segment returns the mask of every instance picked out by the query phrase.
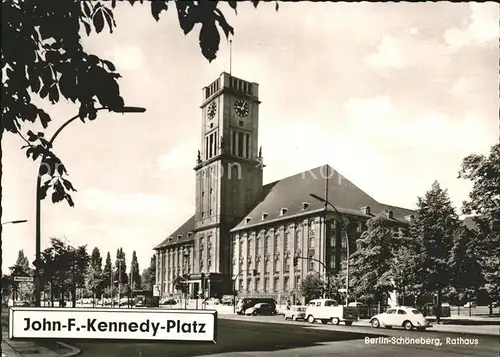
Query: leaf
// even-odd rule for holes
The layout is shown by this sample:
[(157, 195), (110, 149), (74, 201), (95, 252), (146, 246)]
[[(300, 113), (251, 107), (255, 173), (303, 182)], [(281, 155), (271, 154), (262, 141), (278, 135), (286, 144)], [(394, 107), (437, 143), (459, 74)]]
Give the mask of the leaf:
[(38, 109), (38, 116), (42, 125), (42, 126), (44, 129), (48, 127), (48, 125), (51, 120), (50, 116), (43, 110), (42, 109)]
[(41, 200), (45, 199), (47, 195), (47, 192), (50, 187), (50, 180), (47, 180), (39, 189), (39, 195)]
[(37, 141), (38, 140), (38, 136), (35, 134), (30, 130), (27, 132), (28, 140), (28, 141), (33, 142)]
[(37, 93), (39, 92), (41, 86), (40, 82), (40, 78), (37, 76), (34, 75), (29, 77), (30, 83), (30, 85), (32, 92)]
[(53, 186), (54, 192), (53, 190), (52, 197), (52, 202), (55, 203), (61, 202), (64, 199), (65, 195), (64, 189), (59, 181), (56, 181)]
[(104, 17), (103, 12), (101, 8), (99, 8), (94, 14), (92, 20), (93, 18), (93, 23), (98, 34), (103, 31), (104, 25)]
[(45, 83), (41, 89), (39, 94), (42, 99), (45, 99), (49, 93), (50, 88), (46, 85), (45, 86)]
[(159, 16), (162, 11), (167, 11), (168, 9), (168, 5), (166, 1), (161, 0), (154, 0), (152, 1), (151, 2), (151, 11), (152, 15), (156, 21), (159, 21)]
[(251, 1), (253, 4), (255, 9), (256, 7), (257, 9), (258, 3), (259, 5), (260, 0), (253, 0)]
[(92, 8), (89, 1), (82, 1), (81, 4), (83, 8), (82, 10), (85, 17), (91, 17), (92, 15)]
[(228, 1), (229, 4), (231, 8), (235, 10), (235, 13), (237, 13), (237, 7), (238, 1)]
[(187, 7), (186, 2), (181, 2), (177, 1), (176, 4), (178, 13), (179, 23), (185, 35), (187, 35), (193, 28), (196, 23), (201, 22), (199, 8), (197, 7)]
[(75, 205), (74, 206), (74, 201), (72, 199), (71, 195), (70, 195), (66, 193), (64, 196), (64, 198), (67, 202), (70, 207), (74, 207)]
[(85, 21), (82, 21), (84, 25), (87, 36), (89, 36), (91, 32), (91, 25)]
[(116, 6), (116, 0), (111, 0), (111, 7), (114, 9)]
[(115, 24), (114, 16), (111, 10), (107, 8), (103, 8), (102, 12), (103, 10), (104, 17), (107, 23), (110, 30), (110, 33), (113, 33), (113, 27), (116, 27), (116, 22)]
[(59, 91), (57, 85), (52, 85), (49, 92), (49, 100), (50, 100), (52, 104), (54, 104), (58, 102), (60, 97), (59, 95)]
[(62, 179), (63, 184), (66, 189), (66, 190), (76, 192), (78, 191), (75, 189), (70, 181), (63, 178)]
[(102, 62), (109, 70), (113, 72), (116, 71), (116, 68), (113, 63), (107, 60), (102, 60)]
[(210, 62), (216, 58), (216, 54), (219, 48), (220, 40), (220, 35), (214, 22), (208, 22), (203, 24), (200, 32), (199, 41), (202, 53)]
[(67, 171), (64, 164), (62, 164), (59, 160), (56, 165), (56, 169), (57, 173), (61, 176), (64, 174), (67, 174)]
[(280, 10), (279, 9), (279, 1), (276, 1), (275, 8), (276, 11)]
[(216, 9), (217, 21), (218, 21), (225, 34), (226, 38), (230, 37), (229, 36), (229, 34), (234, 35), (234, 31), (233, 27), (228, 24), (224, 16), (220, 10)]

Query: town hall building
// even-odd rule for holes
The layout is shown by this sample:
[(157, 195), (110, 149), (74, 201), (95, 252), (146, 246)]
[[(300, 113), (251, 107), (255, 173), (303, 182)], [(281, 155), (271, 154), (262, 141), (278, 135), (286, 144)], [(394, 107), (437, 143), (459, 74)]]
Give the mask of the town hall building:
[[(259, 115), (259, 87), (257, 83), (245, 81), (223, 72), (213, 83), (203, 89), (201, 139), (195, 169), (196, 179), (195, 213), (155, 248), (157, 260), (156, 281), (163, 296), (175, 295), (174, 279), (182, 275), (187, 281), (192, 299), (202, 290), (205, 297), (216, 297), (232, 293), (234, 287), (240, 296), (266, 296), (296, 301), (299, 296), (300, 281), (311, 273), (337, 273), (346, 257), (346, 236), (348, 237), (350, 254), (356, 249), (356, 240), (366, 228), (366, 220), (382, 213), (389, 224), (395, 227), (407, 226), (413, 211), (380, 203), (327, 165), (322, 166), (264, 185), (263, 180), (263, 156), (258, 141)], [(326, 204), (315, 197), (325, 198), (330, 204)], [(294, 257), (299, 257), (297, 266), (293, 264)]]

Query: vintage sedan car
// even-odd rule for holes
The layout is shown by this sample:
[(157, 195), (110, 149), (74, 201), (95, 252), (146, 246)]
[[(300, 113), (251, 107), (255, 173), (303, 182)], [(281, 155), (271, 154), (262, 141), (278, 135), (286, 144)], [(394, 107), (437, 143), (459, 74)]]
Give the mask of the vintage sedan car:
[(386, 328), (398, 327), (402, 327), (406, 330), (411, 330), (416, 329), (422, 331), (431, 326), (428, 320), (426, 320), (422, 313), (416, 309), (412, 307), (399, 306), (397, 307), (389, 308), (386, 312), (373, 316), (370, 320), (371, 327), (378, 328), (382, 326)]
[(287, 320), (291, 319), (294, 321), (301, 320), (305, 320), (306, 307), (304, 306), (292, 306), (291, 305), (290, 310), (286, 310), (284, 313), (284, 319)]
[(277, 306), (266, 303), (257, 303), (252, 307), (245, 310), (245, 315), (255, 315), (253, 316), (260, 315), (275, 315), (277, 314), (276, 307)]

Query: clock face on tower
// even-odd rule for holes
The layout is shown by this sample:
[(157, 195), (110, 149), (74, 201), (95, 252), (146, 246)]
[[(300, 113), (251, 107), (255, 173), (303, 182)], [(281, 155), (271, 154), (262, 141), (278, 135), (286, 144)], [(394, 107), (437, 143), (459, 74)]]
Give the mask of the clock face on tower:
[(247, 117), (249, 113), (249, 103), (244, 100), (243, 100), (240, 99), (235, 101), (234, 106), (235, 113), (240, 117), (243, 118)]
[(215, 102), (211, 102), (209, 106), (207, 112), (208, 117), (211, 121), (214, 118), (217, 110), (217, 106)]

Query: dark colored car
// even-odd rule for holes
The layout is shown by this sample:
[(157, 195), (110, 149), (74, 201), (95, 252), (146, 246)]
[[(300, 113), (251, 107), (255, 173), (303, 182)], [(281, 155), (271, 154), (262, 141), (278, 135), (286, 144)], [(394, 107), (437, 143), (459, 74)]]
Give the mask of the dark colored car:
[(245, 315), (276, 315), (277, 313), (276, 306), (268, 303), (259, 303), (254, 306), (250, 308), (245, 310)]
[(161, 305), (176, 305), (177, 303), (177, 301), (176, 300), (172, 298), (173, 299), (168, 299), (161, 301)]
[(272, 305), (276, 310), (276, 302), (274, 299), (270, 298), (244, 298), (239, 300), (236, 306), (236, 313), (239, 314), (244, 314), (246, 310), (254, 306), (259, 303), (264, 303)]

